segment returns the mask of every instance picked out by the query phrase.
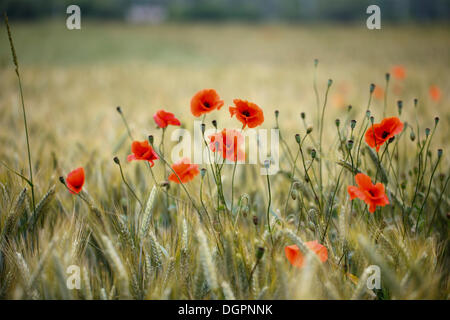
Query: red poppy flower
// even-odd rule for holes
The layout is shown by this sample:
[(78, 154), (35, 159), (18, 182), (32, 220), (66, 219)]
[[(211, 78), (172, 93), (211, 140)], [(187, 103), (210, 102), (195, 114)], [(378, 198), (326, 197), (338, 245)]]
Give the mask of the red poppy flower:
[(382, 144), (386, 141), (398, 134), (402, 132), (404, 125), (397, 117), (384, 118), (381, 123), (375, 124), (369, 128), (366, 132), (365, 136), (365, 140), (368, 145), (373, 148), (376, 147), (377, 152), (378, 152)]
[[(297, 245), (291, 245), (285, 247), (285, 254), (290, 263), (294, 266), (301, 268), (304, 264), (304, 256), (300, 249), (299, 249)], [(321, 262), (327, 261), (328, 257), (328, 252), (326, 247), (318, 243), (318, 241), (314, 240), (315, 241), (305, 242), (305, 245), (316, 254), (319, 258)]]
[(439, 87), (435, 85), (431, 85), (429, 89), (429, 94), (432, 100), (437, 102), (440, 101), (442, 95), (441, 91)]
[(85, 175), (84, 170), (81, 166), (68, 174), (66, 178), (66, 185), (71, 193), (76, 194), (77, 194), (81, 191), (85, 181)]
[(206, 113), (208, 113), (216, 109), (219, 110), (223, 105), (225, 101), (221, 100), (217, 92), (213, 89), (203, 89), (195, 94), (191, 100), (191, 111), (194, 116), (198, 117)]
[(180, 179), (182, 183), (186, 183), (194, 179), (194, 177), (198, 175), (200, 171), (199, 172), (199, 168), (197, 164), (191, 164), (189, 159), (188, 158), (184, 158), (172, 165), (172, 169), (176, 172), (177, 176), (173, 173), (170, 174), (168, 178), (169, 180), (178, 184), (180, 184), (179, 178)]
[(262, 109), (257, 105), (251, 102), (244, 100), (238, 99), (234, 99), (233, 101), (236, 107), (229, 107), (229, 109), (231, 116), (236, 115), (236, 118), (243, 124), (243, 128), (248, 125), (249, 128), (253, 128), (260, 125), (264, 122), (264, 117)]
[(153, 116), (153, 118), (157, 125), (161, 128), (165, 128), (169, 125), (180, 126), (180, 121), (176, 118), (175, 117), (173, 113), (167, 112), (163, 110), (158, 110)]
[(145, 160), (150, 162), (152, 168), (154, 166), (154, 162), (152, 161), (159, 159), (158, 155), (156, 153), (150, 145), (148, 141), (146, 140), (144, 141), (133, 141), (131, 149), (132, 153), (132, 154), (128, 155), (127, 160), (130, 162), (134, 160)]
[(231, 129), (230, 130), (224, 129), (222, 131), (213, 135), (209, 136), (210, 140), (209, 148), (213, 152), (221, 152), (223, 158), (232, 161), (241, 161), (245, 159), (245, 155), (244, 151), (240, 147), (244, 140), (243, 136), (239, 131)]
[(385, 193), (385, 188), (382, 183), (372, 184), (370, 177), (362, 173), (358, 173), (355, 177), (355, 181), (358, 186), (348, 186), (347, 190), (350, 196), (351, 200), (358, 198), (364, 201), (369, 207), (369, 212), (373, 213), (376, 209), (376, 206), (384, 206), (389, 203), (389, 199)]
[(402, 80), (406, 77), (406, 70), (403, 66), (399, 65), (392, 67), (392, 73), (395, 79)]

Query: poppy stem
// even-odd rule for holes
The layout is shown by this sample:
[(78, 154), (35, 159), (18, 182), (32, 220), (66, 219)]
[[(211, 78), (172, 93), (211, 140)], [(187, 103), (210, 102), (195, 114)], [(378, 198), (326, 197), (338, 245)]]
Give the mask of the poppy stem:
[(120, 106), (119, 105), (116, 109), (118, 113), (119, 113), (126, 128), (128, 135), (132, 141), (134, 140), (133, 135), (132, 137), (131, 131), (128, 124), (126, 119)]
[(271, 227), (270, 224), (270, 215), (271, 200), (272, 202), (271, 195), (271, 189), (269, 175), (269, 166), (267, 166), (266, 169), (266, 174), (268, 189), (268, 197), (267, 216), (267, 223), (270, 236), (271, 240), (272, 246), (274, 245)]
[(327, 103), (329, 90), (331, 86), (332, 82), (331, 79), (327, 81), (329, 82), (328, 83), (325, 95), (324, 102), (322, 109), (320, 124), (319, 143), (319, 179), (320, 197), (320, 201), (322, 204), (323, 200), (323, 189), (322, 168), (322, 160), (323, 156), (322, 149), (322, 141), (324, 122), (324, 116)]
[(427, 233), (427, 237), (429, 236), (433, 222), (439, 208), (441, 201), (446, 189), (448, 183), (450, 178), (450, 174), (447, 178), (445, 183), (443, 187), (438, 201), (437, 202), (436, 207), (433, 214), (432, 218), (429, 224), (428, 232)]
[(415, 231), (417, 234), (418, 230), (418, 225), (422, 212), (427, 201), (429, 196), (433, 179), (435, 172), (440, 162), (441, 157), (439, 155), (437, 160), (436, 163), (436, 164), (431, 174), (426, 195), (424, 199), (421, 207), (417, 217), (415, 228)]
[(128, 183), (125, 178), (121, 164), (118, 158), (116, 157), (115, 156), (114, 161), (119, 167), (122, 180), (132, 194), (138, 202), (140, 205), (142, 211), (144, 209), (143, 205), (141, 201)]

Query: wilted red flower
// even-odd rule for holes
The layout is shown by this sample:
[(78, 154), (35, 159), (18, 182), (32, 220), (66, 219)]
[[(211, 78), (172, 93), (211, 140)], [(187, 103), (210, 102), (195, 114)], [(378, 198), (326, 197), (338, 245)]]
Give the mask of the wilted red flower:
[(384, 206), (389, 203), (389, 199), (385, 193), (385, 188), (383, 184), (379, 182), (374, 185), (372, 183), (370, 177), (362, 173), (358, 173), (355, 177), (355, 180), (358, 186), (348, 186), (347, 190), (350, 196), (351, 200), (358, 198), (364, 201), (369, 207), (369, 212), (373, 213), (376, 209), (376, 206)]
[(173, 113), (167, 112), (163, 110), (158, 110), (153, 116), (153, 118), (157, 125), (161, 128), (165, 128), (169, 125), (180, 126), (180, 121), (176, 118), (175, 117)]
[(442, 95), (441, 91), (439, 87), (435, 85), (431, 85), (429, 89), (429, 94), (432, 100), (437, 102), (440, 101)]
[(235, 161), (240, 161), (244, 160), (245, 156), (244, 151), (240, 148), (244, 140), (243, 136), (239, 131), (231, 129), (223, 129), (222, 131), (213, 135), (209, 136), (210, 140), (209, 147), (211, 151), (216, 152), (222, 152), (222, 157), (234, 162)]
[[(304, 255), (300, 250), (297, 245), (291, 245), (285, 247), (285, 254), (290, 263), (294, 266), (301, 268), (304, 264)], [(305, 245), (316, 254), (319, 258), (321, 262), (327, 261), (328, 257), (328, 252), (326, 247), (318, 243), (318, 241), (314, 240), (315, 241), (305, 242)]]
[(262, 109), (257, 105), (251, 102), (244, 100), (238, 99), (234, 99), (233, 101), (236, 107), (229, 107), (229, 109), (231, 116), (236, 115), (236, 118), (243, 124), (243, 128), (248, 125), (249, 128), (253, 128), (263, 123), (264, 121), (264, 117)]
[(178, 184), (180, 184), (179, 178), (180, 179), (182, 183), (186, 183), (194, 179), (194, 177), (198, 175), (200, 171), (199, 172), (199, 168), (197, 164), (191, 164), (189, 159), (188, 158), (184, 158), (172, 165), (172, 169), (176, 172), (176, 175), (173, 173), (170, 174), (168, 178), (169, 180)]
[(206, 113), (208, 113), (216, 109), (220, 109), (223, 105), (225, 101), (221, 100), (217, 92), (213, 89), (203, 89), (196, 93), (191, 100), (191, 111), (194, 116), (198, 117)]
[(383, 88), (379, 87), (381, 86), (376, 85), (373, 93), (375, 98), (380, 100), (384, 98), (384, 92)]
[(365, 136), (365, 140), (368, 145), (373, 148), (376, 147), (377, 153), (381, 146), (386, 141), (398, 134), (402, 132), (404, 125), (397, 117), (384, 118), (381, 123), (375, 124), (369, 128), (366, 132)]
[(395, 79), (402, 80), (406, 77), (406, 70), (403, 66), (399, 65), (397, 65), (392, 68), (392, 73)]
[(66, 185), (71, 193), (76, 194), (77, 194), (81, 191), (85, 181), (85, 175), (84, 170), (81, 166), (68, 174), (66, 178)]
[(151, 163), (151, 167), (155, 166), (153, 161), (159, 159), (158, 155), (156, 153), (150, 145), (148, 141), (146, 140), (144, 141), (134, 141), (132, 142), (132, 146), (131, 148), (132, 154), (128, 155), (127, 160), (130, 162), (134, 160), (145, 160)]

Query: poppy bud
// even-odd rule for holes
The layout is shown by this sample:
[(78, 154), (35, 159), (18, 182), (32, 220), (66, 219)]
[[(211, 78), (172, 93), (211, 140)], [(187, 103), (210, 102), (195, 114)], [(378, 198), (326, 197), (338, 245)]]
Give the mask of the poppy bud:
[(159, 183), (160, 186), (166, 188), (164, 187), (169, 187), (170, 185), (168, 181), (163, 181)]
[(264, 247), (258, 247), (256, 253), (256, 259), (259, 260), (263, 257), (265, 251)]
[(257, 216), (255, 215), (253, 215), (252, 220), (254, 225), (257, 226), (258, 224), (258, 220), (259, 220)]
[(313, 131), (313, 127), (311, 125), (307, 127), (307, 134), (309, 134)]
[(249, 206), (247, 205), (242, 208), (242, 213), (244, 217), (246, 217), (249, 211)]
[(356, 120), (351, 120), (351, 129), (354, 129), (356, 125)]
[(113, 160), (116, 164), (120, 165), (120, 161), (118, 157), (116, 155), (113, 159)]
[(315, 159), (316, 155), (316, 150), (314, 149), (311, 150), (311, 155), (312, 159)]
[(347, 146), (349, 150), (351, 150), (354, 144), (354, 141), (352, 140), (348, 140), (347, 142)]
[(397, 102), (398, 110), (399, 115), (401, 115), (403, 105), (402, 100), (398, 100)]
[(390, 73), (386, 73), (385, 76), (386, 81), (389, 81), (390, 79)]
[(306, 112), (301, 112), (301, 114), (300, 115), (303, 120), (304, 120), (306, 116), (305, 113)]
[(443, 153), (443, 149), (438, 149), (438, 158), (440, 158), (441, 157)]
[(200, 171), (201, 175), (201, 177), (204, 177), (206, 173), (206, 169), (204, 168), (203, 167)]
[(330, 78), (328, 81), (328, 87), (332, 87), (331, 86), (333, 82), (332, 78), (331, 80)]
[(416, 136), (415, 137), (415, 133), (411, 130), (410, 137), (411, 141), (414, 141)]
[(204, 134), (206, 127), (206, 126), (203, 122), (201, 125), (201, 130), (202, 134)]
[(119, 114), (122, 114), (122, 111), (120, 106), (117, 106), (116, 109)]
[(296, 200), (298, 193), (299, 192), (295, 189), (294, 188), (291, 192), (291, 196), (292, 200)]
[(425, 131), (426, 136), (428, 137), (430, 133), (430, 128), (426, 128)]
[(65, 180), (63, 176), (60, 176), (59, 179), (60, 182), (65, 185)]
[(371, 83), (370, 86), (370, 93), (372, 94), (375, 88), (375, 84)]
[(336, 126), (339, 127), (340, 125), (340, 119), (336, 119), (335, 122)]
[(318, 59), (314, 59), (314, 65), (316, 68), (319, 62), (319, 60)]
[(153, 135), (149, 135), (148, 138), (148, 142), (149, 140), (150, 145), (153, 145), (154, 139)]
[(300, 134), (296, 133), (298, 134), (295, 134), (295, 139), (298, 144), (300, 144), (301, 140)]
[(216, 120), (212, 120), (212, 125), (215, 126), (213, 127), (217, 129), (217, 121)]
[(435, 125), (436, 127), (439, 122), (439, 117), (436, 117), (434, 118), (435, 122)]

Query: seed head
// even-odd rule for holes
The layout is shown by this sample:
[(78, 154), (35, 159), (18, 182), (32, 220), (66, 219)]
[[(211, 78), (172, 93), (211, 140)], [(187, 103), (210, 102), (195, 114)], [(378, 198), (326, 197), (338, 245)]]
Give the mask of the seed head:
[(311, 155), (312, 159), (315, 159), (316, 157), (316, 150), (314, 149), (311, 150)]
[(437, 124), (438, 124), (440, 119), (438, 118), (440, 117), (436, 117), (434, 118), (435, 122), (435, 126), (437, 126)]
[(306, 116), (305, 113), (306, 112), (301, 112), (300, 115), (303, 120), (304, 120)]
[(350, 139), (350, 140), (347, 141), (347, 146), (350, 151), (353, 147), (354, 143), (354, 141)]
[(441, 157), (443, 153), (443, 149), (438, 149), (438, 158), (440, 158)]
[(332, 78), (331, 80), (330, 78), (328, 81), (328, 87), (332, 87), (331, 86), (333, 82)]
[(256, 259), (259, 260), (263, 257), (265, 251), (264, 247), (258, 247), (256, 253)]
[(339, 127), (340, 125), (340, 119), (336, 119), (335, 122), (336, 126)]
[(154, 139), (153, 135), (149, 135), (148, 138), (148, 142), (149, 140), (150, 145), (153, 145)]
[(375, 88), (375, 84), (371, 83), (370, 86), (370, 94), (372, 94)]
[(206, 169), (204, 168), (202, 168), (200, 172), (201, 174), (202, 179), (204, 177), (206, 173)]
[(254, 225), (257, 226), (259, 221), (258, 217), (255, 215), (253, 215), (252, 220)]
[(386, 73), (385, 76), (386, 81), (389, 81), (390, 79), (390, 73)]
[(430, 133), (431, 129), (430, 131), (430, 128), (426, 128), (425, 131), (426, 136), (428, 137)]
[(402, 112), (402, 109), (403, 105), (402, 100), (398, 100), (397, 102), (398, 112), (400, 116)]
[(60, 176), (59, 179), (60, 182), (65, 185), (65, 180), (63, 176)]
[(116, 109), (119, 114), (122, 114), (122, 110), (120, 106), (117, 106)]
[(278, 118), (279, 114), (279, 110), (275, 110), (275, 112), (274, 113), (276, 118)]
[(212, 123), (213, 127), (217, 129), (217, 121), (216, 120), (212, 120)]
[(204, 134), (206, 127), (206, 126), (203, 122), (201, 125), (201, 130), (202, 134)]
[(307, 128), (307, 129), (306, 133), (309, 134), (313, 131), (313, 128), (310, 124)]
[(300, 134), (296, 133), (298, 134), (295, 134), (295, 139), (298, 144), (300, 144), (301, 140)]
[(351, 129), (353, 130), (355, 128), (356, 124), (356, 120), (352, 119), (354, 120), (351, 120)]
[(120, 161), (118, 157), (116, 155), (113, 159), (113, 160), (116, 164), (120, 165)]
[(411, 141), (415, 141), (416, 136), (415, 135), (414, 131), (412, 130), (411, 129), (410, 137)]
[(320, 61), (316, 58), (315, 60), (314, 58), (314, 66), (317, 67), (319, 62)]

